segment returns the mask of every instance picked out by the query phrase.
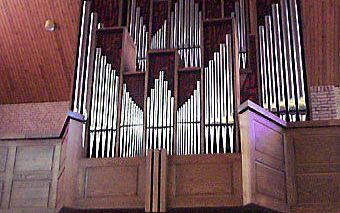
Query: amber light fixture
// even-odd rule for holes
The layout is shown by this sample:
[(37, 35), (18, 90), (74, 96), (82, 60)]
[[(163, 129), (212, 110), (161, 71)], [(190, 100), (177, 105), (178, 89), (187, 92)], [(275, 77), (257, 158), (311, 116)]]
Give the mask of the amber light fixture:
[(54, 21), (53, 21), (49, 19), (48, 18), (45, 22), (45, 30), (51, 32), (55, 30), (55, 25)]

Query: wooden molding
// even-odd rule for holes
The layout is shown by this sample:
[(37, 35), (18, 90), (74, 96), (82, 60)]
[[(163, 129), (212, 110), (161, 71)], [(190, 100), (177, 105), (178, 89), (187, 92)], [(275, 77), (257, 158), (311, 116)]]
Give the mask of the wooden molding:
[(269, 120), (282, 127), (286, 127), (287, 126), (287, 122), (281, 119), (272, 113), (266, 110), (260, 106), (250, 100), (248, 100), (244, 102), (238, 107), (238, 112), (239, 114), (243, 114), (245, 111), (249, 110), (256, 113), (257, 114), (264, 118)]

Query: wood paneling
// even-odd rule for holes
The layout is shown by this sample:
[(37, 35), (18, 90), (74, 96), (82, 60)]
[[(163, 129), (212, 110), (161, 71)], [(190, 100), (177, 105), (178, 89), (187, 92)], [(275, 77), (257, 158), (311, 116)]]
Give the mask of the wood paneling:
[(232, 154), (224, 155), (220, 155), (203, 155), (181, 156), (169, 156), (168, 159), (169, 165), (168, 174), (168, 189), (167, 196), (168, 202), (167, 204), (168, 208), (203, 207), (223, 207), (242, 206), (241, 168), (241, 154)]
[(69, 119), (65, 125), (67, 125), (61, 142), (61, 154), (60, 165), (58, 175), (58, 184), (56, 205), (55, 206), (57, 211), (64, 207), (74, 207), (76, 200), (76, 195), (77, 177), (80, 159), (84, 156), (82, 146), (82, 135), (83, 123), (72, 119)]
[[(0, 47), (1, 51), (0, 64), (0, 103), (14, 103), (54, 101), (69, 100), (70, 96), (70, 90), (73, 74), (73, 64), (75, 57), (77, 42), (78, 23), (80, 7), (80, 0), (33, 0), (29, 1), (19, 0), (14, 1), (10, 0), (2, 0), (0, 3), (0, 19), (2, 24), (0, 26)], [(46, 19), (51, 19), (55, 21), (57, 29), (53, 32), (47, 32), (44, 28), (44, 23)]]
[(26, 208), (39, 207), (43, 207), (47, 208), (48, 206), (48, 196), (50, 188), (50, 182), (46, 181), (13, 181), (12, 189), (12, 193), (10, 203), (10, 207), (13, 208)]
[(53, 161), (53, 155), (54, 147), (50, 146), (23, 146), (17, 148), (16, 159), (17, 157), (17, 162), (15, 165), (14, 170), (17, 171), (31, 171), (29, 170), (47, 171), (51, 170)]
[(32, 212), (52, 212), (55, 206), (56, 192), (56, 183), (57, 173), (59, 166), (59, 155), (60, 149), (59, 140), (46, 139), (42, 139), (37, 141), (27, 140), (6, 141), (6, 140), (1, 141), (0, 148), (0, 169), (0, 212), (23, 212), (28, 209)]
[(303, 38), (308, 82), (309, 86), (326, 85), (335, 85), (340, 86), (340, 7), (340, 0), (300, 0), (301, 4), (300, 5), (302, 21)]
[(240, 107), (242, 110), (239, 115), (240, 117), (240, 129), (242, 153), (242, 170), (243, 192), (243, 205), (255, 204), (263, 207), (282, 212), (287, 212), (288, 210), (286, 177), (287, 179), (285, 164), (285, 150), (284, 135), (285, 123), (275, 123), (276, 118), (274, 114), (269, 114), (262, 108), (248, 101), (246, 102)]
[(111, 209), (125, 209), (129, 208), (132, 209), (143, 209), (145, 199), (144, 195), (145, 187), (145, 177), (146, 173), (145, 168), (145, 157), (139, 157), (135, 158), (118, 158), (112, 159), (108, 158), (88, 159), (81, 159), (78, 171), (79, 175), (77, 179), (78, 190), (77, 193), (77, 208), (98, 209), (106, 208)]
[(296, 183), (295, 193), (294, 202), (292, 208), (294, 212), (305, 212), (309, 211), (322, 212), (335, 212), (339, 210), (340, 202), (340, 156), (340, 124), (334, 124), (327, 126), (320, 126), (319, 122), (315, 122), (315, 126), (311, 121), (309, 124), (301, 127), (297, 126), (291, 127), (288, 131), (288, 140), (293, 144), (295, 152), (295, 157), (293, 160), (295, 161), (294, 176)]
[(6, 147), (0, 147), (0, 172), (4, 172), (6, 168), (6, 164), (7, 158), (8, 148)]
[[(137, 177), (138, 173), (138, 167), (95, 167), (91, 168), (86, 168), (85, 175), (85, 179), (87, 180), (85, 194), (86, 198), (105, 196), (132, 196), (137, 194), (137, 178), (133, 178), (133, 177)], [(125, 180), (125, 181), (120, 184), (121, 180)], [(132, 178), (125, 178), (127, 177), (132, 177)]]

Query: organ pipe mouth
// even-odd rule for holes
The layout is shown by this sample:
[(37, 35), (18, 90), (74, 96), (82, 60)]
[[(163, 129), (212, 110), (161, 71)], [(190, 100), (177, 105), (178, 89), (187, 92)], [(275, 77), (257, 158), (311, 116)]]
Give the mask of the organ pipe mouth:
[(49, 19), (48, 18), (45, 22), (45, 30), (49, 32), (51, 32), (55, 30), (55, 22)]

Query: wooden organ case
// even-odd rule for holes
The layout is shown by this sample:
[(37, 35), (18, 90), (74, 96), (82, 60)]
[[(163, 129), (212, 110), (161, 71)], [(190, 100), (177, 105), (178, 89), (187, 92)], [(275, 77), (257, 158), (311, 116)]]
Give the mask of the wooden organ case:
[[(275, 39), (260, 42), (262, 33), (263, 19), (274, 20), (270, 16), (277, 6), (278, 1), (226, 0), (89, 0), (83, 2), (79, 28), (79, 34), (70, 117), (61, 146), (61, 161), (58, 179), (56, 209), (61, 212), (69, 210), (99, 210), (155, 212), (196, 211), (200, 212), (223, 209), (242, 212), (248, 210), (288, 212), (292, 181), (287, 177), (291, 170), (287, 161), (287, 154), (292, 150), (284, 143), (285, 121), (302, 120), (302, 113), (308, 120), (308, 105), (305, 94), (300, 94), (301, 90), (291, 90), (294, 95), (282, 103), (275, 91), (280, 91), (280, 85), (268, 87), (269, 82), (276, 82), (275, 78), (268, 78), (280, 70), (266, 68), (272, 56), (277, 43)], [(281, 0), (280, 11), (289, 9), (292, 16), (297, 3), (293, 0)], [(295, 64), (302, 63), (302, 56), (294, 54)], [(292, 26), (292, 37), (298, 36), (300, 31)], [(292, 76), (292, 85), (300, 82), (297, 75)], [(300, 48), (298, 43), (287, 44), (292, 48)], [(286, 20), (293, 26), (296, 20)], [(268, 106), (267, 100), (277, 104)], [(303, 69), (297, 73), (303, 78)], [(257, 105), (262, 105), (266, 110)]]

